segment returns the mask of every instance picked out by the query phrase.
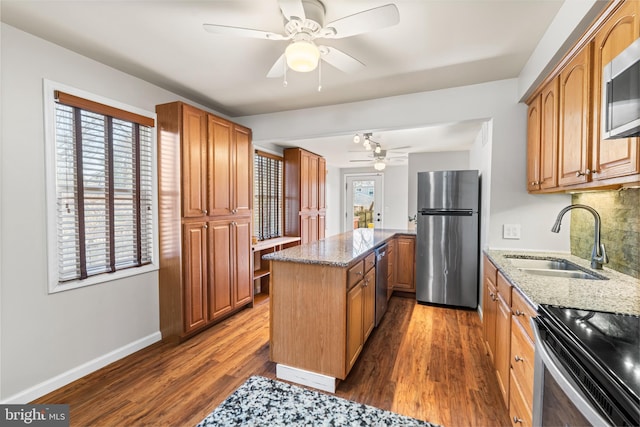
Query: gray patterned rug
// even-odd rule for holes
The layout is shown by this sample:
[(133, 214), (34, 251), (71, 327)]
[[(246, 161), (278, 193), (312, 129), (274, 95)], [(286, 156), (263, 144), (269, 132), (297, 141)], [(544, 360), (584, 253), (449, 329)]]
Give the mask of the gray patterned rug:
[(225, 426), (435, 426), (430, 423), (351, 401), (258, 376), (251, 377), (204, 419), (196, 427)]

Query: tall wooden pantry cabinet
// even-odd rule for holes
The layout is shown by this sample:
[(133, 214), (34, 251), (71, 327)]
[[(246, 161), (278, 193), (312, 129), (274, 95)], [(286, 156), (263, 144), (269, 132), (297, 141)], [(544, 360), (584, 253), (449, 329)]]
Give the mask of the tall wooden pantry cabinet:
[(159, 182), (160, 260), (160, 326), (163, 339), (169, 340), (186, 338), (254, 301), (251, 274), (252, 156), (251, 130), (181, 102), (157, 105)]
[(300, 148), (290, 148), (284, 150), (284, 172), (285, 222), (284, 231), (286, 236), (292, 236), (301, 237), (301, 244), (308, 243), (325, 238), (326, 212), (326, 160), (320, 156)]

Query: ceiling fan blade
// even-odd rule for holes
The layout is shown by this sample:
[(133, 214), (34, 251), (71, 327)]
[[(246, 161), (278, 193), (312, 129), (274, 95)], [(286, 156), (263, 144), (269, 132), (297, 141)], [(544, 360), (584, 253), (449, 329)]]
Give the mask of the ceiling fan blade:
[(390, 149), (386, 150), (389, 152), (399, 152), (399, 150), (402, 150), (412, 148), (411, 146), (400, 146), (402, 147), (397, 147)]
[(363, 69), (366, 65), (355, 58), (335, 48), (326, 46), (319, 46), (321, 54), (321, 58), (329, 64), (341, 71), (348, 73), (354, 73)]
[(269, 71), (267, 75), (268, 78), (278, 78), (283, 76), (284, 74), (285, 60), (286, 60), (284, 52), (276, 61), (273, 65)]
[(287, 20), (291, 20), (294, 17), (298, 18), (303, 21), (307, 18), (306, 17), (302, 2), (302, 0), (279, 0), (278, 2), (283, 15)]
[(290, 38), (284, 35), (260, 30), (239, 27), (235, 27), (215, 24), (203, 24), (203, 28), (210, 33), (243, 37), (264, 39), (271, 40), (287, 40)]
[(372, 162), (375, 160), (350, 160), (350, 162)]
[(393, 3), (357, 13), (337, 20), (327, 24), (321, 33), (320, 37), (331, 38), (335, 39), (348, 37), (363, 33), (380, 29), (398, 24), (400, 19), (397, 7)]

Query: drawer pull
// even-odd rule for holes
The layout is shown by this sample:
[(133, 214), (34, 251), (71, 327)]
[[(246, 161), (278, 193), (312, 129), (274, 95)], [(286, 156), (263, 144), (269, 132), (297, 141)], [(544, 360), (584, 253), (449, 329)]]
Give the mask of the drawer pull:
[(515, 315), (518, 316), (523, 316), (526, 314), (518, 309), (516, 309)]
[(521, 425), (523, 421), (522, 419), (517, 417), (518, 416), (514, 416), (513, 419), (513, 423), (515, 424), (520, 423)]
[(514, 360), (517, 362), (521, 362), (525, 360), (521, 357), (517, 355), (515, 355)]

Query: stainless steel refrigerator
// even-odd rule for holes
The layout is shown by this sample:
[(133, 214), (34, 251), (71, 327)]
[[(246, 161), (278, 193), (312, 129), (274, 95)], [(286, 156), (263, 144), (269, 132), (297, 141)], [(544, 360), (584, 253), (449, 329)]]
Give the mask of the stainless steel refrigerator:
[(416, 252), (416, 295), (418, 302), (470, 308), (476, 308), (478, 303), (479, 223), (480, 189), (479, 174), (478, 170), (464, 170), (460, 171), (439, 171), (418, 173), (418, 190)]

